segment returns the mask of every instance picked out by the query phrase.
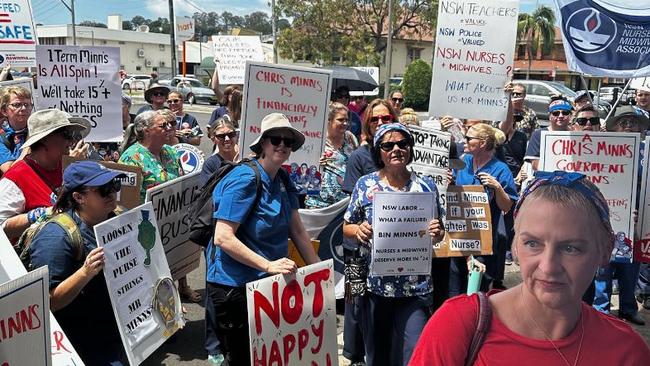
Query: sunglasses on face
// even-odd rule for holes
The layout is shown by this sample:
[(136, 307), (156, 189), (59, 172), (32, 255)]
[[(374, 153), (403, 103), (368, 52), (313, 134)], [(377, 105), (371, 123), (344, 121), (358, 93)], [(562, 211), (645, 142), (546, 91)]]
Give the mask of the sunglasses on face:
[(404, 100), (404, 98), (397, 98), (393, 97), (392, 100), (395, 103), (402, 103)]
[(517, 98), (525, 96), (524, 95), (524, 93), (518, 92), (513, 92), (511, 93), (512, 97), (513, 97)]
[(121, 181), (114, 179), (109, 182), (101, 186), (95, 187), (96, 192), (102, 197), (105, 198), (109, 197), (110, 194), (119, 192), (121, 188)]
[(393, 150), (396, 145), (397, 145), (399, 149), (404, 150), (411, 146), (410, 141), (407, 139), (402, 139), (402, 140), (395, 142), (383, 142), (379, 144), (380, 149), (386, 152), (389, 152)]
[(180, 102), (180, 99), (171, 99), (166, 101), (168, 102), (166, 103), (171, 104), (175, 104)]
[(235, 131), (226, 133), (219, 134), (215, 134), (214, 137), (220, 140), (225, 140), (226, 136), (227, 137), (231, 140), (233, 140), (237, 137), (238, 133)]
[(588, 124), (593, 125), (598, 125), (600, 124), (600, 120), (599, 117), (591, 117), (589, 118), (576, 118), (575, 121), (578, 125), (583, 126)]
[(283, 143), (285, 147), (292, 147), (296, 141), (292, 138), (285, 138), (277, 136), (268, 136), (269, 141), (270, 141), (273, 146), (279, 146), (281, 142)]
[(468, 143), (472, 140), (474, 139), (478, 140), (482, 140), (481, 138), (472, 136), (465, 135), (464, 137), (465, 139)]
[(370, 118), (370, 122), (375, 123), (376, 123), (380, 120), (384, 122), (389, 122), (393, 121), (393, 116), (391, 115), (385, 115), (381, 116), (374, 116)]
[(166, 122), (164, 123), (156, 126), (159, 127), (165, 130), (170, 130), (175, 128), (176, 124), (175, 122)]
[(572, 112), (571, 111), (563, 110), (561, 111), (555, 111), (551, 112), (552, 115), (556, 117), (560, 116), (560, 115), (564, 116), (568, 116), (572, 114)]
[(157, 97), (166, 97), (167, 95), (166, 93), (160, 92), (156, 92), (152, 94), (152, 96)]
[(624, 128), (629, 128), (637, 126), (635, 120), (631, 119), (621, 119), (623, 120), (619, 120), (616, 124), (616, 126)]

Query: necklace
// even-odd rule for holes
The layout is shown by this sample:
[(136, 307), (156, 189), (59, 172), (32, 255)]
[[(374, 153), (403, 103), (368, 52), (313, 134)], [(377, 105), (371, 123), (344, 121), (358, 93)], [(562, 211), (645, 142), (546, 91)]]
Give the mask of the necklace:
[[(563, 360), (567, 366), (571, 366), (571, 365), (565, 356), (554, 343), (551, 338), (548, 334), (538, 323), (529, 311), (527, 307), (525, 306), (523, 296), (523, 285), (521, 288), (521, 300), (522, 306), (530, 319), (534, 322), (535, 326), (543, 333), (547, 341), (550, 342), (553, 347)], [(577, 365), (579, 360), (582, 346), (584, 337), (584, 323), (582, 314), (581, 310), (580, 315), (581, 335), (577, 354), (573, 366)]]

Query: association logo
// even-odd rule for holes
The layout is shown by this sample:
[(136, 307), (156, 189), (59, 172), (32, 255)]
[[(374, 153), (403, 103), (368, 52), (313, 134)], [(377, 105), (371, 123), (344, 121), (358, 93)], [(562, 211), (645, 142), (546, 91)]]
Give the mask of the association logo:
[(174, 146), (178, 152), (180, 157), (179, 158), (181, 167), (186, 175), (187, 174), (197, 171), (201, 171), (204, 160), (203, 153), (199, 149), (192, 145), (182, 143), (184, 144), (178, 144)]
[(565, 24), (565, 34), (567, 39), (575, 50), (585, 53), (596, 53), (605, 50), (612, 42), (616, 37), (618, 31), (616, 22), (608, 16), (593, 8), (582, 8), (572, 13), (569, 17)]

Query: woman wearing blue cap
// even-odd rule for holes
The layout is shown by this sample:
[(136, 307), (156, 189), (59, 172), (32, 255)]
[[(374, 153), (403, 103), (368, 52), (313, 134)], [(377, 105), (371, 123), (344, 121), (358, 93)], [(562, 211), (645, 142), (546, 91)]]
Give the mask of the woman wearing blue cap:
[[(431, 275), (374, 276), (369, 274), (367, 282), (367, 293), (361, 299), (360, 309), (361, 321), (367, 364), (375, 366), (382, 365), (407, 365), (414, 347), (428, 318), (430, 309), (433, 303), (432, 293), (433, 289)], [(438, 192), (434, 181), (429, 177), (419, 177), (405, 167), (413, 160), (413, 137), (406, 127), (398, 123), (382, 124), (376, 131), (373, 141), (373, 158), (379, 170), (361, 177), (355, 185), (349, 206), (344, 216), (343, 234), (347, 239), (356, 240), (363, 247), (367, 265), (371, 256), (368, 250), (372, 245), (373, 230), (372, 225), (374, 192), (380, 191), (393, 192), (432, 192), (436, 197), (436, 210), (440, 211)], [(440, 241), (444, 233), (440, 220), (432, 218), (429, 224), (429, 232), (435, 242)]]
[(102, 270), (104, 265), (104, 255), (103, 248), (97, 246), (93, 227), (113, 216), (116, 208), (116, 193), (121, 189), (121, 182), (116, 178), (124, 178), (124, 174), (106, 168), (95, 162), (89, 161), (72, 162), (65, 170), (63, 176), (63, 188), (53, 208), (54, 217), (44, 224), (36, 234), (28, 248), (31, 268), (37, 268), (45, 265), (49, 266), (50, 308), (63, 330), (86, 365), (123, 365), (124, 353)]

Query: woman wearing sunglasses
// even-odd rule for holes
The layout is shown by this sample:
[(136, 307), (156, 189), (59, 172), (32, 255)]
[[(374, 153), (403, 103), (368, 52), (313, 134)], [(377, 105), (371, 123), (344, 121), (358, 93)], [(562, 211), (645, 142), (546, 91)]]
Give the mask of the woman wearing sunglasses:
[(573, 106), (567, 99), (562, 96), (553, 96), (549, 105), (549, 124), (548, 128), (541, 128), (534, 131), (529, 141), (524, 160), (531, 163), (533, 170), (537, 170), (540, 158), (541, 132), (545, 130), (554, 131), (568, 131), (573, 114)]
[[(245, 164), (235, 167), (215, 187), (213, 196), (216, 224), (213, 242), (215, 246), (207, 261), (207, 293), (214, 306), (216, 322), (219, 326), (221, 345), (228, 365), (250, 366), (248, 323), (246, 300), (246, 284), (269, 275), (294, 273), (297, 269), (295, 262), (288, 258), (288, 237), (292, 240), (308, 265), (319, 261), (298, 213), (298, 198), (296, 188), (288, 178), (288, 173), (281, 167), (289, 159), (291, 152), (297, 151), (305, 141), (304, 135), (293, 127), (285, 115), (272, 112), (261, 121), (261, 134), (249, 147), (257, 155), (253, 160), (255, 167)], [(261, 189), (258, 194), (256, 170), (259, 174)]]
[(73, 162), (63, 173), (63, 188), (53, 208), (54, 218), (43, 225), (33, 238), (29, 247), (31, 267), (36, 268), (47, 265), (49, 270), (50, 300), (50, 308), (70, 341), (86, 365), (126, 365), (122, 344), (111, 306), (105, 279), (102, 272), (105, 261), (103, 248), (98, 247), (93, 230), (94, 226), (112, 217), (116, 208), (116, 196), (121, 187), (119, 179), (126, 176), (122, 173), (107, 169), (93, 161)]
[(157, 83), (153, 83), (145, 92), (144, 95), (146, 102), (149, 103), (141, 107), (137, 112), (138, 115), (146, 111), (156, 111), (164, 108), (165, 102), (170, 91), (169, 87)]
[(211, 129), (208, 130), (208, 135), (215, 145), (215, 153), (207, 159), (203, 165), (199, 182), (202, 187), (209, 179), (221, 166), (224, 161), (236, 162), (239, 158), (239, 144), (238, 146), (239, 133), (232, 122), (225, 118), (218, 118), (213, 124)]
[(188, 143), (199, 147), (203, 133), (196, 118), (192, 115), (184, 112), (183, 108), (184, 104), (182, 94), (177, 91), (171, 91), (167, 97), (167, 102), (169, 109), (176, 115), (176, 130), (175, 134), (180, 143)]
[[(498, 232), (497, 227), (503, 213), (507, 213), (516, 201), (518, 197), (512, 173), (506, 164), (496, 158), (495, 153), (497, 147), (505, 142), (505, 136), (503, 132), (484, 123), (478, 123), (469, 128), (465, 135), (465, 143), (463, 160), (465, 164), (465, 168), (461, 170), (454, 170), (454, 185), (483, 185), (489, 197), (493, 232), (493, 247), (494, 255), (477, 257), (479, 261), (485, 264), (485, 271), (481, 285), (483, 290), (487, 290), (498, 273), (498, 259), (505, 256), (505, 247), (499, 248)], [(451, 261), (449, 288), (449, 297), (466, 292), (467, 288), (467, 279), (468, 271), (465, 257), (454, 257)]]
[[(433, 288), (431, 275), (416, 275), (379, 276), (367, 275), (367, 293), (359, 298), (360, 316), (367, 364), (375, 366), (386, 365), (407, 365), (420, 333), (427, 321), (433, 301), (432, 293)], [(438, 192), (435, 184), (430, 177), (419, 177), (405, 167), (413, 160), (413, 137), (406, 127), (398, 123), (391, 123), (380, 126), (377, 130), (374, 139), (374, 161), (379, 170), (361, 177), (356, 184), (347, 210), (344, 216), (343, 234), (346, 239), (355, 241), (364, 249), (361, 251), (367, 267), (370, 262), (373, 232), (373, 204), (374, 192), (432, 192), (437, 197), (435, 210), (440, 211)], [(431, 218), (428, 228), (434, 242), (440, 241), (445, 233), (440, 219)]]

